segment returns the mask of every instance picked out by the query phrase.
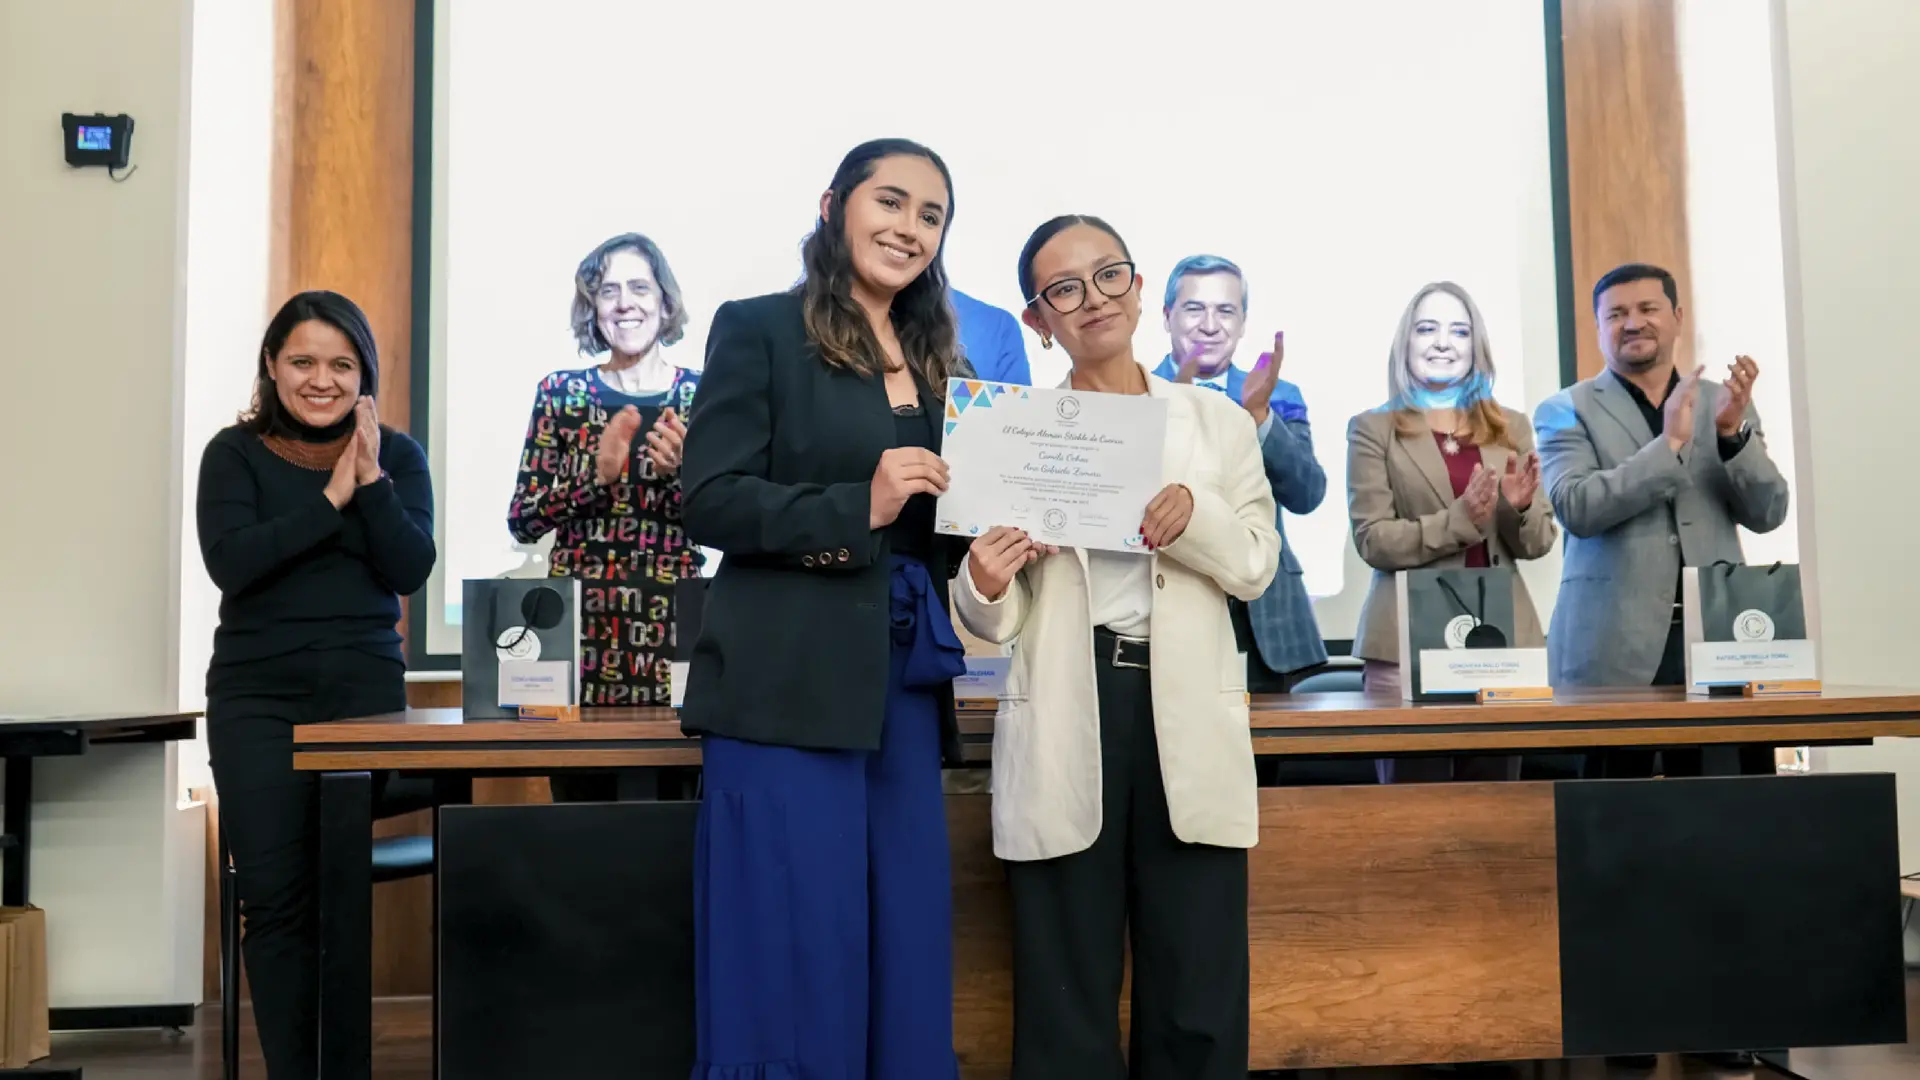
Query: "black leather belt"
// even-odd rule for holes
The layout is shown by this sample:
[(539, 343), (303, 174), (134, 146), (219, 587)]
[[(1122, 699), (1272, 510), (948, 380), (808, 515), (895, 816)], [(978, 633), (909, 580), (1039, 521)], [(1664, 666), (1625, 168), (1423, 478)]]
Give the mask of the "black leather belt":
[(1150, 643), (1148, 639), (1118, 635), (1106, 627), (1098, 627), (1095, 632), (1094, 639), (1096, 660), (1117, 668), (1145, 670), (1149, 668), (1150, 652)]

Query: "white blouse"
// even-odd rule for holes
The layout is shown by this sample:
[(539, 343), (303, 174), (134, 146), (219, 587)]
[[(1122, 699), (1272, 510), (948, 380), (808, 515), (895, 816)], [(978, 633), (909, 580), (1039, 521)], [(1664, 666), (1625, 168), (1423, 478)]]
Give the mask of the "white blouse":
[(1151, 555), (1089, 550), (1087, 554), (1093, 625), (1097, 628), (1103, 626), (1124, 637), (1148, 638), (1152, 605), (1151, 570), (1153, 559)]

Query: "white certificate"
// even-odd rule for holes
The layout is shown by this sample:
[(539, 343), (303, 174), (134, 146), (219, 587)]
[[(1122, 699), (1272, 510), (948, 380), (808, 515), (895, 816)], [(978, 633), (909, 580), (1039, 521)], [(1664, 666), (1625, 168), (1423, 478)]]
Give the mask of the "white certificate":
[(1001, 525), (1019, 528), (1045, 543), (1093, 550), (1145, 552), (1140, 530), (1148, 503), (1161, 490), (1167, 402), (1147, 396), (1057, 390), (955, 378), (950, 381), (941, 456), (949, 465), (949, 487), (936, 506), (937, 532), (974, 537)]

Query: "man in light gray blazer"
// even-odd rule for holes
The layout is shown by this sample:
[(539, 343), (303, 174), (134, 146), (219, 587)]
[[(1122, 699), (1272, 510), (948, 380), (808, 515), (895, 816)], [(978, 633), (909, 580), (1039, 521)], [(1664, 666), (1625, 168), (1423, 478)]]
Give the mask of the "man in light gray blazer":
[(1675, 369), (1674, 352), (1684, 324), (1674, 278), (1659, 267), (1631, 263), (1607, 273), (1593, 288), (1598, 335), (1608, 370), (1558, 393), (1537, 408), (1535, 419), (1543, 482), (1567, 539), (1561, 584), (1547, 637), (1551, 678), (1555, 687), (1619, 687), (1680, 684), (1684, 677), (1683, 633), (1678, 604), (1682, 567), (1744, 561), (1735, 526), (1768, 533), (1787, 520), (1789, 486), (1770, 459), (1750, 395), (1758, 368), (1749, 357), (1737, 357), (1724, 384), (1701, 380), (1698, 369), (1682, 378)]

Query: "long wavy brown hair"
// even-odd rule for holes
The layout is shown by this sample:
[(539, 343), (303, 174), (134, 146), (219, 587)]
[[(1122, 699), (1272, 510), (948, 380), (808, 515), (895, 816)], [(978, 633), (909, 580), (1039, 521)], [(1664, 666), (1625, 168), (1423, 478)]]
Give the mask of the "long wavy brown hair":
[[(885, 355), (873, 333), (868, 316), (853, 297), (854, 266), (845, 234), (845, 201), (857, 187), (871, 177), (880, 160), (895, 156), (916, 156), (930, 161), (940, 173), (948, 188), (946, 221), (950, 230), (954, 206), (950, 174), (943, 160), (930, 149), (911, 140), (892, 138), (869, 141), (854, 148), (841, 160), (830, 185), (827, 216), (820, 218), (802, 246), (804, 276), (795, 289), (802, 297), (806, 333), (828, 364), (871, 376), (885, 374)], [(892, 299), (892, 322), (908, 367), (927, 384), (936, 397), (944, 397), (948, 377), (956, 370), (958, 349), (957, 321), (948, 297), (943, 231), (939, 248), (925, 270)]]

